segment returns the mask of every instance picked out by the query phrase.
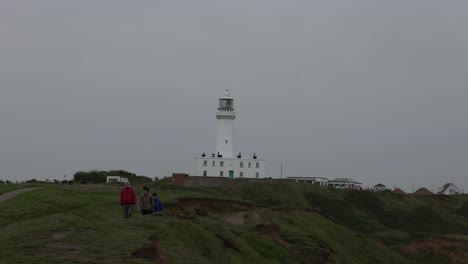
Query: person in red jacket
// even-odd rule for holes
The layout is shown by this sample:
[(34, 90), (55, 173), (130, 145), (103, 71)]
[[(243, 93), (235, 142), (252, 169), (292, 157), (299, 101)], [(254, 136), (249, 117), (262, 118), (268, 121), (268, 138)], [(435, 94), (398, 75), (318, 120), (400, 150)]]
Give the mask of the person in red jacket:
[(126, 186), (121, 190), (120, 203), (124, 210), (124, 218), (131, 218), (133, 210), (133, 208), (136, 203), (136, 197), (135, 193), (133, 189), (128, 182), (124, 185)]

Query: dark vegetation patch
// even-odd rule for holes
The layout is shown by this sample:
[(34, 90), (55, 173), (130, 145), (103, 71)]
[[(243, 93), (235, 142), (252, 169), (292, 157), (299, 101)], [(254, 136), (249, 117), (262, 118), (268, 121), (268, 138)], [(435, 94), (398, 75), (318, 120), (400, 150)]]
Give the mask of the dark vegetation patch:
[(209, 198), (193, 198), (183, 197), (177, 199), (177, 201), (166, 206), (168, 212), (180, 218), (187, 219), (194, 219), (198, 217), (205, 217), (209, 215), (209, 213), (227, 213), (239, 211), (249, 211), (259, 207), (248, 202), (240, 201), (228, 200)]
[(288, 247), (288, 248), (291, 247), (291, 243), (290, 243), (283, 238), (279, 231), (279, 229), (276, 225), (272, 224), (264, 225), (266, 224), (260, 224), (256, 226), (255, 225), (255, 230), (261, 234), (267, 235), (268, 236), (272, 238), (277, 242), (282, 245)]
[(149, 260), (151, 263), (156, 264), (163, 264), (168, 263), (163, 254), (165, 251), (159, 240), (156, 235), (152, 235), (149, 237), (150, 243), (148, 246), (142, 248), (132, 253), (132, 256), (136, 258), (140, 258)]
[(418, 206), (409, 212), (409, 214), (405, 215), (406, 219), (406, 224), (407, 224), (405, 228), (420, 231), (430, 231), (439, 230), (438, 232), (450, 231), (454, 227), (450, 227), (450, 225), (435, 209), (425, 206)]
[(319, 207), (322, 214), (334, 221), (354, 229), (365, 232), (371, 232), (378, 229), (380, 227), (378, 223), (369, 215), (361, 211), (350, 202), (341, 198), (337, 197), (329, 196), (318, 194), (314, 192), (308, 192), (304, 194), (308, 202), (309, 206), (314, 207)]
[(225, 248), (231, 249), (239, 253), (241, 253), (240, 250), (232, 240), (228, 239), (223, 236), (219, 235), (216, 235), (222, 242)]
[(468, 218), (468, 202), (464, 202), (457, 211), (456, 211), (458, 215), (465, 217), (467, 220)]
[(304, 261), (304, 263), (327, 263), (325, 262), (318, 262), (317, 259), (323, 259), (324, 255), (321, 253), (317, 254), (313, 254), (309, 251), (304, 251), (300, 248), (296, 248), (293, 244), (299, 244), (298, 241), (289, 241), (285, 239), (279, 231), (279, 227), (274, 224), (260, 224), (254, 227), (255, 231), (272, 239), (275, 243), (279, 244), (287, 249)]
[(237, 210), (249, 210), (254, 209), (257, 207), (251, 203), (242, 201), (224, 200), (220, 199), (208, 198), (180, 198), (176, 200), (178, 205), (184, 207), (201, 207), (205, 209), (211, 209), (216, 210), (219, 206), (233, 208)]

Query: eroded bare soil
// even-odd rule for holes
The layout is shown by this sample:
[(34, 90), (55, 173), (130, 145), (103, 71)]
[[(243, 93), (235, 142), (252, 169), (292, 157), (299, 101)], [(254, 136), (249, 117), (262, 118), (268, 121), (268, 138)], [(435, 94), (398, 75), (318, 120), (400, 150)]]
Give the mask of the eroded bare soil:
[(452, 263), (457, 264), (463, 264), (468, 262), (468, 244), (466, 241), (439, 237), (435, 237), (437, 238), (433, 238), (413, 241), (406, 245), (401, 248), (401, 252), (405, 255), (410, 256), (416, 256), (426, 254), (429, 252), (446, 257), (450, 259)]

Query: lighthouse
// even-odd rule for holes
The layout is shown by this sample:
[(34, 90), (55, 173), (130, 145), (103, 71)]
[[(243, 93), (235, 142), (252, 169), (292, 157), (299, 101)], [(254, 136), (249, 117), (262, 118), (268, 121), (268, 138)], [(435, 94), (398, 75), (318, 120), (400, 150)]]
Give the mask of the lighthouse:
[(257, 153), (249, 153), (235, 152), (234, 145), (234, 133), (233, 129), (236, 116), (234, 105), (234, 99), (227, 89), (223, 96), (218, 98), (218, 105), (216, 113), (217, 125), (216, 147), (215, 152), (202, 152), (201, 156), (196, 158), (196, 167), (198, 176), (210, 176), (236, 178), (264, 178), (266, 169), (266, 161), (258, 158)]
[(230, 95), (229, 91), (227, 89), (224, 96), (219, 98), (219, 104), (216, 115), (217, 121), (217, 132), (216, 151), (216, 155), (220, 157), (227, 158), (234, 158), (234, 148), (233, 129), (233, 125), (236, 115), (233, 103), (234, 99)]

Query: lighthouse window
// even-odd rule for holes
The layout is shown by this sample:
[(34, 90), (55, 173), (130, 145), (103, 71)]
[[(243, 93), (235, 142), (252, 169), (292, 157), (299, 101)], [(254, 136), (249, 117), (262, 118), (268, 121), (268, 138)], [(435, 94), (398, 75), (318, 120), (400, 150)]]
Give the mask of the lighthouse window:
[(228, 140), (225, 140), (226, 145), (228, 142)]
[(256, 172), (255, 176), (256, 174), (256, 178), (259, 178), (259, 172)]
[(243, 168), (244, 167), (243, 162), (240, 162), (240, 168)]
[(205, 159), (203, 162), (203, 166), (207, 166), (207, 161)]
[(243, 172), (239, 172), (239, 177), (243, 177)]
[(224, 172), (222, 171), (220, 171), (220, 176), (224, 176)]
[(224, 161), (220, 161), (220, 167), (224, 167)]
[(259, 168), (260, 167), (258, 161), (256, 164), (256, 168)]
[(251, 162), (248, 163), (248, 168), (251, 168)]
[(207, 171), (205, 169), (203, 172), (203, 176), (207, 176)]
[(215, 167), (215, 161), (212, 161), (212, 166)]

